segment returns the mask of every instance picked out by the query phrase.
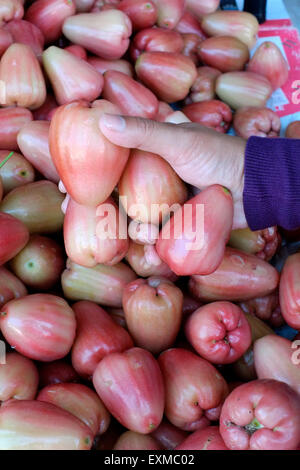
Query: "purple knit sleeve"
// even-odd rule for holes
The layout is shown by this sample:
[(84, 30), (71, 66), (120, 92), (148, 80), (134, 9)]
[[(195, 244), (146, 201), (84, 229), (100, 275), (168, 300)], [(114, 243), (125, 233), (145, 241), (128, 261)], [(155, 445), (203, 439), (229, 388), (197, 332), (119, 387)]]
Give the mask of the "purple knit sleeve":
[(249, 227), (253, 230), (257, 230), (273, 226), (278, 225), (286, 229), (294, 229), (300, 227), (300, 139), (287, 139), (273, 138), (251, 137), (247, 143), (245, 157), (245, 181), (243, 197), (244, 207), (246, 217)]

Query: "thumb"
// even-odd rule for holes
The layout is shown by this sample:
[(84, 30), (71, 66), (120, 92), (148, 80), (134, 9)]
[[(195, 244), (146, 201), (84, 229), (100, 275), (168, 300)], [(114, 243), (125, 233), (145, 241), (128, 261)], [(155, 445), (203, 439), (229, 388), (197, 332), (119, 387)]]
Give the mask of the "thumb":
[(161, 156), (165, 159), (173, 166), (183, 163), (181, 159), (194, 147), (195, 139), (198, 140), (198, 134), (195, 130), (194, 124), (179, 124), (163, 123), (141, 118), (105, 114), (101, 116), (99, 124), (102, 132), (110, 141), (118, 145), (129, 148), (134, 148), (155, 153)]

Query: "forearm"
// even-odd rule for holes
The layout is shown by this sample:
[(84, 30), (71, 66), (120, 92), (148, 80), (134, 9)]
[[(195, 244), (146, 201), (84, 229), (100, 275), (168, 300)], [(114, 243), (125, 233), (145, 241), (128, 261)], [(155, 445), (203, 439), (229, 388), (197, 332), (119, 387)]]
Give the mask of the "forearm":
[(263, 138), (259, 137), (251, 137), (247, 143), (245, 155), (245, 173), (243, 199), (246, 218), (249, 226), (252, 230), (256, 230), (276, 225), (279, 225), (287, 229), (292, 229), (300, 227), (300, 140), (292, 139)]

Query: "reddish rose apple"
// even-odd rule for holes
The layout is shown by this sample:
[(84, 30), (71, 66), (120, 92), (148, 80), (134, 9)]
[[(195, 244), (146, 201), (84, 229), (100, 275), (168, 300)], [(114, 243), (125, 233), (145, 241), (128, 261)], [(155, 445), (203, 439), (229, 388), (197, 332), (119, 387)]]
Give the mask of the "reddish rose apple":
[(93, 56), (89, 56), (87, 60), (89, 64), (93, 66), (99, 73), (104, 74), (106, 71), (111, 70), (115, 70), (123, 73), (129, 75), (127, 76), (133, 77), (133, 66), (127, 61), (122, 59), (116, 60), (108, 60)]
[(61, 210), (61, 205), (64, 198), (54, 183), (45, 180), (41, 180), (36, 182), (30, 183), (16, 188), (6, 195), (1, 204), (1, 210), (6, 213), (12, 215), (24, 223), (31, 234), (36, 233), (51, 233), (56, 232), (62, 228), (63, 220), (63, 214)]
[(218, 77), (216, 83), (216, 92), (219, 98), (226, 103), (232, 108), (236, 110), (243, 107), (265, 107), (266, 103), (272, 92), (272, 88), (269, 80), (265, 77), (249, 71), (236, 71), (234, 72), (227, 72)]
[(193, 122), (196, 122), (207, 127), (213, 128), (215, 130), (221, 133), (226, 133), (230, 126), (232, 119), (232, 113), (228, 105), (220, 101), (216, 100), (208, 100), (210, 101), (205, 101), (193, 103), (186, 106), (183, 109), (184, 114)]
[(248, 65), (247, 70), (264, 76), (268, 79), (272, 86), (273, 90), (279, 88), (285, 84), (288, 78), (289, 72), (289, 67), (287, 62), (277, 45), (270, 41), (266, 41), (259, 46), (254, 55), (251, 59)]
[(9, 301), (15, 298), (19, 298), (27, 295), (27, 290), (23, 283), (20, 280), (4, 267), (0, 267), (0, 308)]
[(159, 27), (163, 27), (165, 28), (172, 29), (176, 26), (180, 19), (184, 11), (185, 4), (185, 0), (166, 0), (162, 1), (158, 0), (153, 0), (153, 1), (157, 7), (157, 23)]
[(281, 124), (279, 116), (275, 112), (268, 108), (250, 107), (245, 107), (237, 110), (234, 116), (233, 126), (236, 134), (246, 139), (252, 136), (265, 137), (278, 137), (280, 133)]
[(209, 426), (205, 428), (196, 431), (185, 439), (181, 444), (177, 446), (175, 450), (181, 450), (185, 451), (192, 450), (198, 450), (202, 451), (209, 450), (211, 451), (216, 450), (229, 450), (226, 446), (219, 431), (218, 426)]
[(111, 197), (109, 199), (95, 208), (80, 205), (71, 199), (68, 204), (64, 222), (64, 237), (65, 247), (67, 254), (72, 261), (86, 267), (94, 267), (100, 263), (111, 265), (116, 264), (122, 260), (128, 251), (129, 243), (127, 236), (127, 221), (122, 212), (120, 213), (118, 208)]
[(35, 177), (35, 173), (32, 166), (21, 154), (16, 152), (12, 152), (12, 156), (8, 150), (0, 150), (0, 162), (2, 162), (10, 155), (11, 155), (4, 165), (0, 169), (0, 176), (3, 188), (4, 195), (5, 194), (17, 187), (21, 186), (25, 184), (33, 182)]
[(41, 57), (44, 45), (44, 38), (43, 34), (38, 27), (31, 23), (27, 21), (19, 19), (11, 21), (4, 26), (4, 30), (10, 33), (15, 43), (21, 43), (30, 46), (38, 59)]
[(142, 117), (151, 119), (156, 116), (158, 109), (158, 101), (154, 94), (144, 86), (126, 74), (115, 70), (107, 70), (104, 75), (104, 79), (103, 98), (118, 106), (123, 114)]
[(143, 434), (148, 434), (158, 427), (163, 417), (164, 405), (164, 391), (163, 380), (161, 372), (157, 362), (149, 352), (140, 348), (133, 348), (121, 353), (112, 353), (105, 357), (98, 365), (93, 376), (93, 383), (98, 394), (111, 414), (124, 426), (129, 430)]
[(198, 56), (197, 52), (199, 44), (201, 41), (198, 35), (189, 33), (190, 34), (182, 34), (183, 44), (182, 54), (188, 57), (194, 62), (197, 67), (198, 64)]
[(284, 265), (281, 276), (279, 287), (279, 297), (282, 314), (288, 325), (296, 329), (300, 329), (300, 309), (299, 305), (300, 287), (300, 253), (296, 253), (288, 257)]
[(1, 106), (18, 106), (31, 109), (37, 109), (43, 104), (46, 98), (46, 89), (44, 77), (38, 61), (30, 46), (24, 44), (14, 43), (6, 50), (1, 59), (0, 64), (0, 81), (1, 85), (0, 102)]
[(126, 265), (122, 263), (112, 266), (108, 266), (99, 264), (93, 268), (87, 268), (74, 263), (69, 259), (65, 270), (62, 275), (62, 288), (67, 299), (74, 300), (89, 300), (100, 304), (118, 308), (122, 306), (122, 297), (125, 286), (130, 282), (137, 278), (133, 270)]
[(206, 427), (209, 423), (209, 418), (206, 417), (212, 409), (217, 408), (222, 403), (228, 392), (227, 384), (221, 375), (212, 364), (193, 353), (184, 349), (179, 348), (175, 349), (170, 349), (161, 354), (159, 358), (159, 364), (163, 374), (166, 392), (166, 401), (165, 414), (169, 421), (175, 426), (187, 431), (192, 431)]
[(85, 49), (81, 46), (73, 44), (71, 44), (71, 45), (64, 48), (64, 50), (72, 54), (76, 57), (81, 59), (87, 61), (87, 53)]
[(34, 119), (38, 121), (51, 121), (53, 115), (58, 105), (55, 99), (52, 95), (48, 93), (45, 101), (43, 105), (35, 110), (33, 112)]
[(204, 276), (197, 275), (193, 275), (189, 282), (189, 286), (191, 293), (201, 300), (210, 301), (224, 300), (241, 301), (270, 294), (276, 289), (279, 281), (279, 275), (276, 269), (268, 263), (253, 255), (247, 254), (235, 249), (227, 247), (225, 253), (223, 260), (218, 268), (212, 274)]
[(7, 214), (3, 212), (0, 212), (0, 265), (4, 264), (22, 250), (27, 243), (29, 239), (29, 234), (27, 229), (25, 225), (19, 220), (11, 215)]
[(251, 343), (251, 330), (248, 322), (242, 310), (236, 305), (232, 303), (224, 301), (209, 303), (201, 307), (193, 313), (188, 319), (185, 328), (185, 332), (188, 340), (200, 356), (215, 364), (229, 364), (234, 362), (240, 358), (247, 350)]
[(134, 30), (139, 30), (150, 27), (154, 25), (157, 19), (157, 8), (154, 1), (148, 0), (123, 0), (118, 3), (117, 8), (125, 13), (130, 18)]
[[(86, 102), (76, 102), (62, 106), (57, 109), (51, 121), (49, 139), (50, 150), (53, 161), (68, 193), (78, 204), (96, 206), (104, 201), (109, 197), (121, 176), (129, 155), (129, 150), (115, 145), (106, 139), (99, 129), (98, 122), (101, 115), (106, 112), (118, 114), (119, 109), (114, 105), (104, 100), (93, 103), (91, 109)], [(82, 184), (83, 178), (86, 184)]]
[(123, 295), (123, 306), (127, 325), (136, 345), (142, 347), (155, 354), (156, 354), (168, 348), (174, 343), (180, 328), (182, 316), (183, 295), (180, 289), (170, 281), (166, 279), (158, 277), (151, 277), (147, 279), (139, 279), (128, 284), (125, 289)]
[(197, 68), (197, 77), (191, 88), (191, 91), (189, 95), (186, 100), (187, 105), (188, 104), (210, 100), (213, 100), (215, 97), (215, 86), (217, 77), (222, 74), (220, 71), (211, 67), (204, 66)]
[(121, 451), (124, 450), (161, 450), (161, 447), (157, 441), (153, 438), (151, 436), (138, 433), (131, 431), (127, 431), (121, 435), (115, 444), (113, 450)]
[(49, 79), (55, 94), (56, 100), (60, 106), (73, 101), (80, 100), (92, 101), (98, 98), (102, 90), (104, 81), (102, 75), (97, 72), (93, 66), (89, 64), (84, 60), (65, 50), (55, 46), (51, 46), (43, 52), (42, 56), (44, 69)]
[(222, 409), (220, 420), (220, 432), (225, 443), (231, 450), (291, 450), (296, 449), (299, 443), (300, 435), (300, 399), (296, 392), (287, 385), (285, 383), (266, 379), (253, 381), (242, 385), (234, 389), (226, 399)]
[(240, 11), (219, 10), (205, 16), (201, 22), (201, 26), (204, 32), (209, 36), (231, 36), (236, 38), (243, 42), (251, 49), (254, 45), (256, 41), (256, 37), (259, 28), (259, 24), (255, 16), (247, 12)]
[(194, 13), (197, 17), (201, 18), (205, 15), (207, 15), (214, 12), (218, 9), (220, 2), (220, 0), (186, 0), (186, 6), (188, 10)]
[(287, 128), (286, 130), (285, 137), (290, 138), (296, 139), (300, 139), (300, 121), (295, 121), (291, 123), (290, 123)]
[(56, 284), (59, 280), (65, 264), (65, 260), (64, 253), (61, 246), (55, 241), (48, 237), (37, 235), (33, 235), (25, 247), (11, 260), (10, 265), (11, 269), (21, 281), (25, 283), (26, 286), (39, 290), (48, 290)]
[(237, 229), (232, 231), (228, 242), (231, 247), (236, 248), (245, 252), (248, 253), (257, 255), (260, 259), (270, 260), (275, 254), (280, 247), (281, 243), (281, 237), (276, 226), (256, 231), (252, 231), (248, 228), (242, 229)]
[(277, 291), (274, 292), (264, 297), (257, 297), (240, 303), (240, 306), (243, 310), (245, 312), (260, 319), (274, 327), (279, 327), (285, 322), (281, 314), (281, 311), (279, 303), (279, 296)]
[(287, 384), (292, 388), (300, 395), (300, 362), (298, 358), (300, 342), (295, 344), (287, 339), (273, 334), (271, 334), (256, 340), (254, 344), (254, 363), (258, 379), (274, 379)]
[(152, 245), (143, 245), (130, 241), (129, 247), (128, 251), (126, 255), (126, 259), (129, 264), (138, 276), (144, 277), (157, 276), (161, 276), (166, 278), (174, 282), (177, 278), (176, 274), (172, 272), (168, 265), (161, 260), (157, 253), (156, 248)]
[(135, 69), (139, 79), (156, 94), (159, 99), (170, 103), (184, 99), (187, 95), (189, 90), (196, 78), (197, 74), (196, 67), (191, 59), (181, 54), (162, 52), (145, 52), (139, 56), (135, 66)]
[(37, 401), (25, 400), (16, 400), (0, 408), (0, 419), (1, 435), (0, 450), (88, 450), (92, 447), (93, 439), (93, 435), (90, 429), (77, 418), (68, 412), (54, 405)]
[(10, 352), (6, 354), (5, 363), (0, 365), (0, 401), (5, 402), (8, 400), (34, 400), (37, 392), (39, 378), (37, 369), (33, 361), (15, 352)]
[(183, 442), (188, 435), (188, 433), (176, 427), (164, 419), (161, 423), (159, 427), (151, 434), (154, 438), (163, 448), (168, 450), (172, 450), (176, 447)]
[(129, 44), (129, 38), (132, 32), (132, 25), (128, 16), (120, 10), (114, 9), (91, 14), (87, 13), (77, 14), (66, 19), (63, 26), (63, 32), (66, 37), (75, 44), (79, 44), (88, 50), (104, 59), (114, 60), (122, 57), (128, 48)]
[(57, 184), (59, 181), (59, 176), (51, 158), (49, 147), (49, 133), (50, 123), (47, 121), (40, 121), (36, 120), (24, 125), (18, 134), (17, 139), (18, 145), (21, 151), (28, 161), (47, 179)]
[(74, 3), (76, 7), (76, 12), (88, 12), (92, 9), (93, 5), (95, 2), (95, 0), (73, 0)]
[(131, 151), (130, 157), (118, 185), (120, 200), (125, 210), (130, 217), (138, 222), (149, 223), (157, 225), (169, 214), (172, 207), (183, 204), (187, 197), (187, 190), (185, 185), (180, 179), (168, 163), (158, 155), (136, 149)]
[(27, 9), (25, 17), (27, 21), (37, 26), (42, 32), (45, 38), (46, 43), (55, 42), (61, 35), (64, 22), (68, 17), (75, 14), (75, 3), (71, 0), (37, 0)]
[(177, 210), (173, 216), (162, 228), (159, 239), (156, 245), (157, 252), (161, 259), (178, 275), (191, 275), (196, 273), (206, 275), (211, 273), (217, 269), (223, 259), (225, 247), (229, 237), (232, 226), (233, 210), (233, 205), (231, 196), (228, 190), (217, 184), (206, 189), (190, 200), (181, 208)]
[(85, 385), (73, 383), (60, 383), (47, 386), (40, 391), (36, 399), (39, 401), (53, 404), (75, 416), (86, 425), (90, 429), (94, 436), (99, 434), (103, 434), (108, 428), (110, 421), (110, 416), (97, 394)]
[(19, 107), (14, 107), (10, 108), (4, 108), (0, 109), (0, 149), (7, 150), (18, 150), (17, 136), (21, 128), (33, 120), (32, 113), (27, 109)]
[(93, 374), (99, 362), (107, 355), (114, 352), (121, 352), (132, 347), (133, 343), (131, 337), (125, 329), (115, 323), (107, 312), (95, 303), (88, 301), (82, 301), (73, 304), (73, 307), (77, 322), (77, 331), (72, 350), (72, 363), (74, 368), (79, 374), (85, 378), (90, 378)]
[(1, 0), (0, 7), (0, 26), (2, 26), (7, 22), (9, 22), (13, 20), (20, 19), (22, 18), (24, 14), (23, 1), (15, 0)]
[(0, 58), (7, 49), (14, 41), (13, 42), (13, 38), (10, 32), (3, 28), (1, 29), (0, 30)]
[(182, 51), (184, 44), (182, 37), (178, 32), (161, 28), (147, 28), (139, 32), (134, 38), (131, 45), (131, 56), (135, 62), (139, 56), (144, 52), (156, 52), (154, 51), (167, 52), (179, 53)]
[(69, 306), (65, 300), (60, 297), (48, 294), (33, 294), (22, 298), (12, 300), (2, 307), (0, 314), (0, 322), (1, 330), (6, 340), (19, 352), (29, 358), (42, 361), (47, 362), (59, 359), (67, 355), (71, 348), (75, 337), (76, 322), (73, 310)]
[(56, 384), (60, 383), (79, 382), (80, 378), (79, 376), (71, 365), (63, 360), (59, 360), (48, 363), (40, 363), (38, 367), (39, 379), (39, 389), (47, 386)]
[(228, 36), (218, 36), (216, 37), (209, 38), (199, 43), (198, 49), (199, 59), (207, 65), (215, 68), (223, 72), (228, 72), (242, 70), (247, 62), (249, 61), (249, 51), (247, 46), (243, 42), (236, 38)]

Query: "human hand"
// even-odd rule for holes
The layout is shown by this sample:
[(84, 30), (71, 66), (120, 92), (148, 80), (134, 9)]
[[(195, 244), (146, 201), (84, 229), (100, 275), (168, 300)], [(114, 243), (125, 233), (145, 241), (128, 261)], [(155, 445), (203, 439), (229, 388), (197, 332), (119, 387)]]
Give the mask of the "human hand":
[(164, 158), (184, 181), (202, 190), (207, 187), (216, 184), (223, 185), (231, 191), (234, 203), (234, 212), (233, 229), (247, 227), (243, 204), (244, 170), (244, 158), (246, 141), (238, 137), (221, 134), (215, 131), (194, 123), (174, 124), (157, 122), (145, 119), (104, 114), (100, 119), (100, 129), (109, 140), (118, 145), (129, 148), (135, 148), (155, 153)]

